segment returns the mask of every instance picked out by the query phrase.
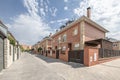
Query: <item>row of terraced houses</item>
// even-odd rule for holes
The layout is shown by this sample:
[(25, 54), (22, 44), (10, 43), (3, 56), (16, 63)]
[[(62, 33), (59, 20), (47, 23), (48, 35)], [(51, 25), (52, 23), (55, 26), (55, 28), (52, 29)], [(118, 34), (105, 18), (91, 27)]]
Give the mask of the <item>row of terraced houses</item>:
[[(108, 31), (103, 27), (90, 19), (91, 15), (91, 7), (87, 8), (87, 17), (85, 16), (80, 17), (78, 20), (72, 21), (68, 21), (65, 26), (62, 26), (60, 31), (56, 31), (56, 33), (52, 35), (51, 33), (48, 37), (46, 37), (41, 41), (32, 46), (33, 50), (34, 53), (38, 53), (48, 57), (59, 59), (69, 62), (76, 62), (86, 65), (84, 66), (89, 66), (93, 65), (110, 60), (116, 58), (117, 58), (120, 56), (120, 52), (119, 49), (114, 50), (116, 46), (115, 46), (113, 46), (113, 42), (110, 41), (106, 39), (105, 40), (106, 34)], [(114, 43), (114, 45), (116, 44), (119, 45), (116, 43)], [(118, 42), (119, 44), (119, 41)]]
[(0, 71), (9, 67), (12, 63), (18, 59), (19, 59), (19, 58), (21, 54), (20, 46), (19, 43), (15, 38), (8, 30), (8, 28), (4, 25), (2, 21), (0, 21)]

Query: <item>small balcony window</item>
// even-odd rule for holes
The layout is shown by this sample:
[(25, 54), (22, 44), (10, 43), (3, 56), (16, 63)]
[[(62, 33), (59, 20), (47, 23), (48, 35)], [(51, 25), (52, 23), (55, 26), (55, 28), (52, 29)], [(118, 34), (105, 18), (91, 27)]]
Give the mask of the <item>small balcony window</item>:
[(74, 29), (73, 35), (77, 35), (78, 33), (78, 29), (76, 29), (78, 28)]
[(76, 43), (75, 45), (74, 43), (74, 50), (78, 50), (80, 45), (78, 44), (80, 43)]
[(65, 33), (63, 36), (63, 37), (62, 41), (65, 42), (66, 41), (66, 37), (67, 37)]

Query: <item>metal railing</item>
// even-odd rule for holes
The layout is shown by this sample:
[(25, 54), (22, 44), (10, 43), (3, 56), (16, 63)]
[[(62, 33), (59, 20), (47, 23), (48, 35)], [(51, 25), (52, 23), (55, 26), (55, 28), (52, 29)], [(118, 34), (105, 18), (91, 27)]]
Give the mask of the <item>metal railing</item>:
[(99, 50), (99, 58), (104, 58), (113, 57), (120, 56), (120, 50), (112, 50), (101, 48)]

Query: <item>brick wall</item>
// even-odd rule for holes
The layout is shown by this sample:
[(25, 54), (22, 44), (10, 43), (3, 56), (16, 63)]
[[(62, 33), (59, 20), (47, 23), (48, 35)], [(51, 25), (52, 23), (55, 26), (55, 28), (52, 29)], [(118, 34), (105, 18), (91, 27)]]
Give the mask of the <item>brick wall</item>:
[(62, 53), (59, 54), (59, 59), (64, 60), (62, 61), (67, 61), (68, 63), (68, 50), (66, 50), (64, 54)]
[(86, 66), (90, 66), (98, 64), (98, 56), (99, 52), (98, 54), (98, 48), (89, 47), (85, 47), (84, 52), (84, 65)]
[(85, 41), (95, 40), (96, 39), (105, 38), (105, 33), (102, 31), (101, 31), (93, 26), (86, 22), (85, 23)]
[[(73, 45), (80, 42), (80, 26), (79, 28), (80, 24), (79, 22), (78, 24), (77, 24), (70, 28), (64, 31), (59, 34), (56, 35), (52, 37), (53, 39), (52, 44), (53, 42), (53, 45), (54, 49), (56, 45), (58, 49), (60, 45), (61, 48), (61, 45), (65, 45), (67, 50), (68, 44), (68, 43), (72, 43), (72, 50), (74, 46)], [(62, 39), (64, 34), (68, 35), (67, 36), (67, 38), (65, 42), (61, 41), (60, 40), (60, 44), (58, 40), (58, 39), (60, 36), (62, 41)], [(77, 35), (74, 35), (74, 31), (75, 29), (79, 30), (77, 31)]]
[(120, 42), (119, 41), (117, 42), (113, 42), (113, 49), (116, 50), (120, 50)]
[(55, 53), (57, 52), (53, 51), (51, 52), (50, 50), (50, 53), (47, 53), (47, 56), (52, 58), (56, 58), (56, 54)]
[(113, 48), (113, 43), (109, 41), (105, 40), (102, 40), (102, 46), (101, 44), (102, 48), (107, 49), (111, 50), (110, 49), (112, 50)]

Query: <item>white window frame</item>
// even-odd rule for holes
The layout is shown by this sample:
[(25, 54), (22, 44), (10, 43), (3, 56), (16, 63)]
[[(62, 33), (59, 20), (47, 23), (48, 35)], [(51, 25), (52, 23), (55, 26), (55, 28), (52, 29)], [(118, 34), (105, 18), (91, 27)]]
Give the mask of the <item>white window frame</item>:
[(78, 43), (74, 43), (74, 50), (78, 50), (80, 46), (80, 44)]
[(78, 30), (79, 29), (75, 28), (73, 34), (76, 35), (78, 34)]
[(67, 35), (65, 33), (63, 36), (63, 41), (64, 43), (67, 39)]

